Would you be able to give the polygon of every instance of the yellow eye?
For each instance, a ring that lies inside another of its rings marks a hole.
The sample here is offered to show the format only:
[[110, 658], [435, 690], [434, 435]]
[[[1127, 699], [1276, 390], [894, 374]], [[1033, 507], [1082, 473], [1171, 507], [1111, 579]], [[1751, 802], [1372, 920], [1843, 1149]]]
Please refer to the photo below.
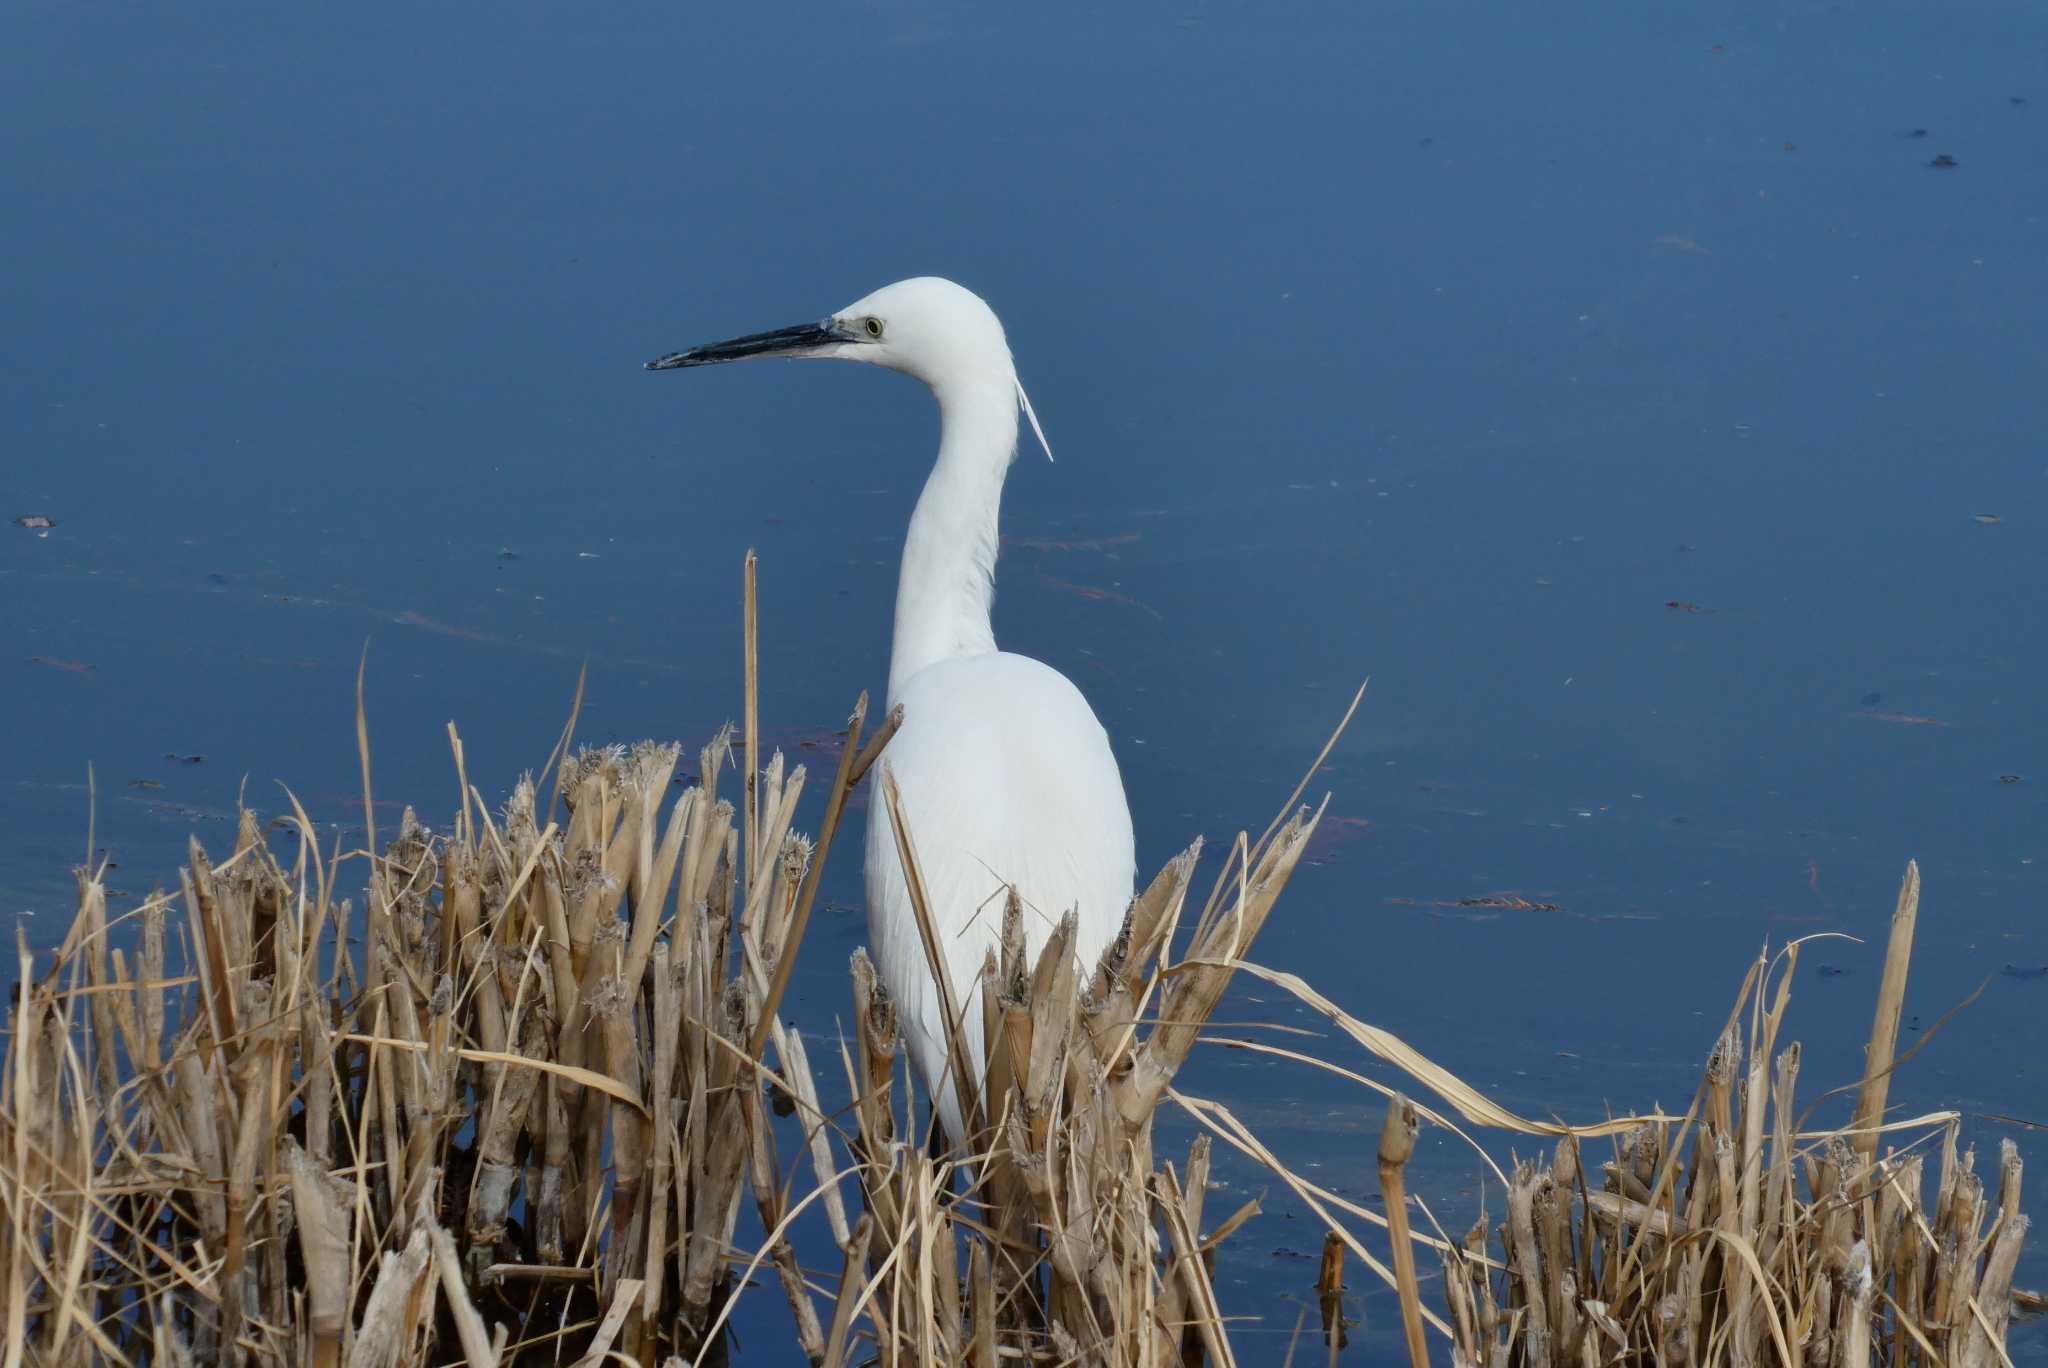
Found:
[[863, 327], [868, 337], [872, 339], [880, 339], [884, 331], [883, 321], [876, 317], [870, 316], [864, 320]]

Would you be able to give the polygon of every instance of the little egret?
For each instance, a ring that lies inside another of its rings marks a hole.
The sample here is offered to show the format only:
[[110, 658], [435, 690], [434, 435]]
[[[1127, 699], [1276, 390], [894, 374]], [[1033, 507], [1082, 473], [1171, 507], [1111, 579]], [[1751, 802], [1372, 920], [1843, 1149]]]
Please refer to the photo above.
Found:
[[[947, 279], [915, 278], [887, 286], [820, 321], [702, 346], [647, 363], [655, 371], [773, 356], [867, 362], [908, 374], [928, 386], [940, 407], [941, 433], [937, 459], [908, 524], [897, 592], [887, 698], [904, 707], [904, 724], [886, 748], [968, 1046], [978, 1069], [983, 1046], [978, 980], [985, 953], [999, 941], [1006, 886], [1014, 886], [1023, 906], [1027, 953], [1034, 956], [1062, 914], [1076, 912], [1075, 954], [1085, 976], [1117, 935], [1134, 891], [1134, 833], [1120, 774], [1104, 729], [1075, 685], [1045, 663], [996, 649], [990, 618], [1001, 490], [1017, 447], [1020, 405], [1043, 447], [1045, 438], [1021, 386], [1001, 323], [983, 299]], [[884, 802], [870, 803], [865, 878], [873, 958], [897, 1003], [908, 1052], [955, 1143], [967, 1139], [954, 1080], [947, 1074], [947, 1030]]]

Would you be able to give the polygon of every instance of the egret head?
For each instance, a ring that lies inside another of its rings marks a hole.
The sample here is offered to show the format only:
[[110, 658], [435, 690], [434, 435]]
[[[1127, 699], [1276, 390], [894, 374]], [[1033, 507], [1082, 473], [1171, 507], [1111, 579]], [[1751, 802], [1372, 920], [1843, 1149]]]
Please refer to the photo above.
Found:
[[1014, 390], [1043, 446], [1043, 433], [1018, 380], [1003, 328], [993, 310], [976, 294], [948, 279], [918, 276], [888, 285], [819, 321], [731, 339], [667, 355], [647, 363], [648, 370], [665, 370], [765, 357], [850, 360], [883, 366], [918, 378], [943, 399], [949, 391], [987, 385]]

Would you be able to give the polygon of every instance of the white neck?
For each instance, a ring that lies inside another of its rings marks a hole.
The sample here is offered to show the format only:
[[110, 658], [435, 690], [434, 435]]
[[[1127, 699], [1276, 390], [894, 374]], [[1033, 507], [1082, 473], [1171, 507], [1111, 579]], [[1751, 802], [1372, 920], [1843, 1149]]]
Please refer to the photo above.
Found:
[[941, 415], [940, 452], [910, 521], [900, 570], [888, 691], [892, 705], [905, 682], [925, 667], [946, 660], [995, 651], [991, 620], [994, 569], [998, 550], [998, 517], [1002, 484], [1016, 447], [1018, 424], [1014, 374], [1005, 364], [1003, 373], [933, 384]]

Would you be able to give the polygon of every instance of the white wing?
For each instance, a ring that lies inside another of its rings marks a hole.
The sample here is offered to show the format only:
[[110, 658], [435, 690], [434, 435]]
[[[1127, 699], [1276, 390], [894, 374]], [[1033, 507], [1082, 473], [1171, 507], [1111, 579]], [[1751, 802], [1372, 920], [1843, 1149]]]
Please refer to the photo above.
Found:
[[[1134, 841], [1128, 805], [1108, 737], [1078, 689], [1056, 670], [1027, 657], [999, 652], [935, 663], [905, 681], [899, 693], [905, 723], [883, 753], [900, 789], [903, 813], [923, 875], [968, 1043], [978, 1061], [982, 1047], [978, 976], [985, 955], [1000, 939], [1004, 886], [1014, 884], [1023, 903], [1028, 953], [1034, 957], [1063, 912], [1076, 908], [1079, 964], [1091, 971], [1121, 926], [1135, 883]], [[872, 955], [898, 1006], [906, 1045], [949, 1134], [958, 1140], [963, 1129], [953, 1082], [941, 1074], [948, 1060], [939, 995], [931, 978], [885, 805], [878, 793], [870, 802], [865, 871]]]

